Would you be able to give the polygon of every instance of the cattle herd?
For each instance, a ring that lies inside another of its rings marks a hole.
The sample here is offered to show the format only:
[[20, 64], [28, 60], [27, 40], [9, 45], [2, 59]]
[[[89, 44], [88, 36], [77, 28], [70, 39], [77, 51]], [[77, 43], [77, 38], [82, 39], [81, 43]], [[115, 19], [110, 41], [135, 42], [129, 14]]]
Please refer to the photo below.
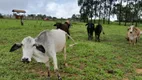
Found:
[[[66, 35], [71, 39], [72, 39], [74, 43], [74, 41], [70, 35], [69, 29], [71, 25], [70, 24], [67, 20], [64, 24], [60, 23], [57, 23], [53, 25], [58, 29], [48, 30], [43, 31], [36, 36], [38, 37], [33, 38], [29, 36], [24, 38], [21, 42], [17, 43], [16, 43], [11, 47], [10, 52], [12, 52], [22, 47], [23, 54], [23, 58], [22, 56], [21, 61], [25, 63], [29, 63], [31, 60], [31, 58], [33, 58], [38, 62], [46, 63], [45, 64], [48, 70], [48, 79], [50, 79], [49, 58], [51, 57], [53, 59], [54, 69], [58, 78], [58, 80], [62, 80], [62, 79], [59, 73], [57, 63], [56, 53], [59, 52], [64, 51], [64, 62], [65, 66], [67, 66], [66, 59]], [[104, 35], [104, 33], [103, 28], [101, 24], [97, 24], [95, 28], [94, 23], [90, 22], [84, 25], [87, 26], [88, 40], [92, 40], [93, 38], [93, 31], [95, 34], [95, 41], [101, 42], [100, 41], [100, 35], [102, 31]], [[128, 29], [128, 30], [126, 38], [129, 42], [131, 44], [135, 44], [138, 40], [140, 38], [141, 30], [139, 28], [132, 26], [131, 25]]]

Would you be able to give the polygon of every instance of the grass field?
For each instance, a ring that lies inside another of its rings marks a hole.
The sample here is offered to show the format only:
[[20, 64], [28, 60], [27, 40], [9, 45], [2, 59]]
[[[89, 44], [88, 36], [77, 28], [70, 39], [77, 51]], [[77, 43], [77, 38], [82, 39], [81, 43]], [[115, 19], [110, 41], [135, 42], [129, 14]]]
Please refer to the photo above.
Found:
[[[95, 42], [94, 38], [93, 41], [88, 41], [87, 38], [87, 34], [86, 30], [85, 23], [76, 22], [72, 22], [72, 26], [70, 30], [71, 35], [75, 40], [78, 44], [73, 47], [68, 47], [67, 50], [67, 62], [69, 66], [64, 68], [63, 63], [63, 55], [62, 53], [57, 55], [58, 60], [59, 70], [61, 74], [63, 80], [142, 80], [142, 37], [135, 46], [130, 46], [126, 40], [125, 39], [127, 28], [126, 26], [112, 25], [103, 25], [105, 33], [105, 35], [101, 34], [101, 42]], [[52, 21], [38, 21], [26, 20], [24, 26], [20, 26], [20, 21], [18, 20], [14, 20], [0, 19], [0, 80], [45, 80], [47, 76], [47, 73], [45, 65], [41, 63], [37, 63], [34, 59], [32, 62], [28, 64], [23, 64], [21, 61], [22, 53], [21, 49], [11, 53], [9, 51], [12, 45], [17, 42], [21, 42], [24, 37], [30, 36], [35, 37], [43, 30], [47, 29], [52, 30], [50, 29], [56, 28], [52, 25], [56, 22]], [[51, 80], [57, 80], [57, 78], [55, 74], [54, 73], [52, 61], [51, 59]], [[67, 39], [67, 47], [68, 45], [73, 43], [72, 41]]]

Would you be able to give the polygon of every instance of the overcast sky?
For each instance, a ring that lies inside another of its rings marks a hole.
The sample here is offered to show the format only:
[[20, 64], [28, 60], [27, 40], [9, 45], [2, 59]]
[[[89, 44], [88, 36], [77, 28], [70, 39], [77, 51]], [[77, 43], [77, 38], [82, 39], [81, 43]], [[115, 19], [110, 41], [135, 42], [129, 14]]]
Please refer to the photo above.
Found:
[[80, 8], [78, 6], [77, 1], [79, 0], [0, 0], [0, 13], [5, 14], [13, 14], [12, 11], [12, 9], [21, 9], [26, 11], [26, 14], [45, 14], [49, 16], [61, 18], [61, 17], [65, 18], [69, 18], [70, 17], [74, 14], [79, 14], [79, 10]]
[[[79, 14], [80, 7], [79, 7], [77, 2], [79, 1], [77, 0], [0, 0], [0, 13], [5, 14], [13, 14], [12, 11], [14, 9], [18, 9], [25, 10], [26, 12], [26, 14], [47, 14], [45, 15], [59, 18], [63, 17], [61, 18], [68, 18], [72, 17], [73, 14]], [[116, 20], [116, 15], [114, 18], [114, 16], [112, 17], [111, 15], [111, 20], [114, 21], [112, 20]]]

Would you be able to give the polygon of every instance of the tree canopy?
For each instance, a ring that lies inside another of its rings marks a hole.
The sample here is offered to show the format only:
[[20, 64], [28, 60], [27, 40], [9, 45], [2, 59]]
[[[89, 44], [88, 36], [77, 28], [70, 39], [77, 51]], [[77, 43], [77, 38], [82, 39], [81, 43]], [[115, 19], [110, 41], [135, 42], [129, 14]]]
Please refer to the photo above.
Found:
[[100, 20], [102, 20], [104, 24], [107, 19], [109, 25], [110, 21], [110, 16], [115, 15], [117, 16], [117, 22], [118, 20], [120, 25], [122, 23], [120, 22], [125, 22], [125, 26], [127, 22], [131, 22], [133, 24], [135, 23], [137, 26], [137, 22], [141, 20], [142, 14], [142, 0], [78, 0], [78, 6], [82, 7], [80, 8], [80, 12], [81, 18], [84, 22], [87, 22], [89, 18], [90, 20], [91, 18], [91, 22], [93, 18], [95, 23], [95, 19], [98, 19], [100, 24]]

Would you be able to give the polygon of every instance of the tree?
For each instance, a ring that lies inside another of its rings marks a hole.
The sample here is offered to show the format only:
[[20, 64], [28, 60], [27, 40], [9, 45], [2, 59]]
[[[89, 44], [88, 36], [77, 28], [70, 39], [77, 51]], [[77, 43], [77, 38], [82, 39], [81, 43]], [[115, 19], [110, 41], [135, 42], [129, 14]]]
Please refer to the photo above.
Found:
[[81, 6], [80, 12], [81, 16], [81, 18], [85, 18], [86, 17], [87, 18], [87, 22], [88, 22], [88, 18], [91, 18], [91, 23], [92, 21], [94, 11], [93, 10], [94, 0], [78, 0], [78, 5]]
[[122, 9], [122, 0], [120, 2], [119, 14], [119, 25], [121, 25], [121, 21]]
[[110, 24], [110, 17], [112, 9], [112, 6], [113, 0], [110, 0], [108, 1], [109, 5], [109, 9], [108, 20], [108, 24]]
[[105, 24], [106, 19], [107, 7], [108, 9], [107, 4], [107, 0], [102, 0], [104, 1], [103, 4], [104, 5], [103, 8], [103, 24]]
[[142, 13], [142, 0], [138, 0], [138, 3], [135, 5], [138, 5], [138, 11], [137, 22], [140, 22], [141, 21]]
[[142, 5], [142, 0], [135, 0], [135, 24], [137, 27], [139, 19], [139, 15], [142, 13], [140, 12], [142, 8], [141, 3]]
[[129, 0], [124, 1], [126, 2], [125, 13], [125, 23], [124, 25], [125, 27], [127, 23], [127, 19], [128, 15], [127, 17], [128, 13], [128, 8], [129, 10], [128, 4]]
[[39, 14], [36, 16], [38, 19], [42, 19], [46, 18], [46, 15], [44, 14], [45, 15]]
[[94, 23], [96, 23], [95, 19], [96, 19], [97, 16], [98, 18], [97, 10], [99, 3], [99, 1], [97, 0], [95, 0], [94, 3], [93, 7], [94, 11]]
[[80, 16], [80, 15], [73, 14], [72, 17], [73, 20], [79, 20]]
[[36, 15], [34, 14], [29, 14], [28, 17], [29, 18], [35, 19]]
[[87, 12], [85, 0], [78, 0], [78, 6], [81, 6], [80, 11], [79, 10], [81, 17], [81, 18], [84, 22], [88, 21], [88, 12]]
[[100, 21], [102, 13], [103, 8], [102, 4], [101, 4], [103, 0], [100, 0], [99, 3], [98, 11], [99, 17], [98, 15], [99, 19], [98, 23], [100, 23]]
[[0, 18], [3, 18], [3, 16], [0, 12]]

